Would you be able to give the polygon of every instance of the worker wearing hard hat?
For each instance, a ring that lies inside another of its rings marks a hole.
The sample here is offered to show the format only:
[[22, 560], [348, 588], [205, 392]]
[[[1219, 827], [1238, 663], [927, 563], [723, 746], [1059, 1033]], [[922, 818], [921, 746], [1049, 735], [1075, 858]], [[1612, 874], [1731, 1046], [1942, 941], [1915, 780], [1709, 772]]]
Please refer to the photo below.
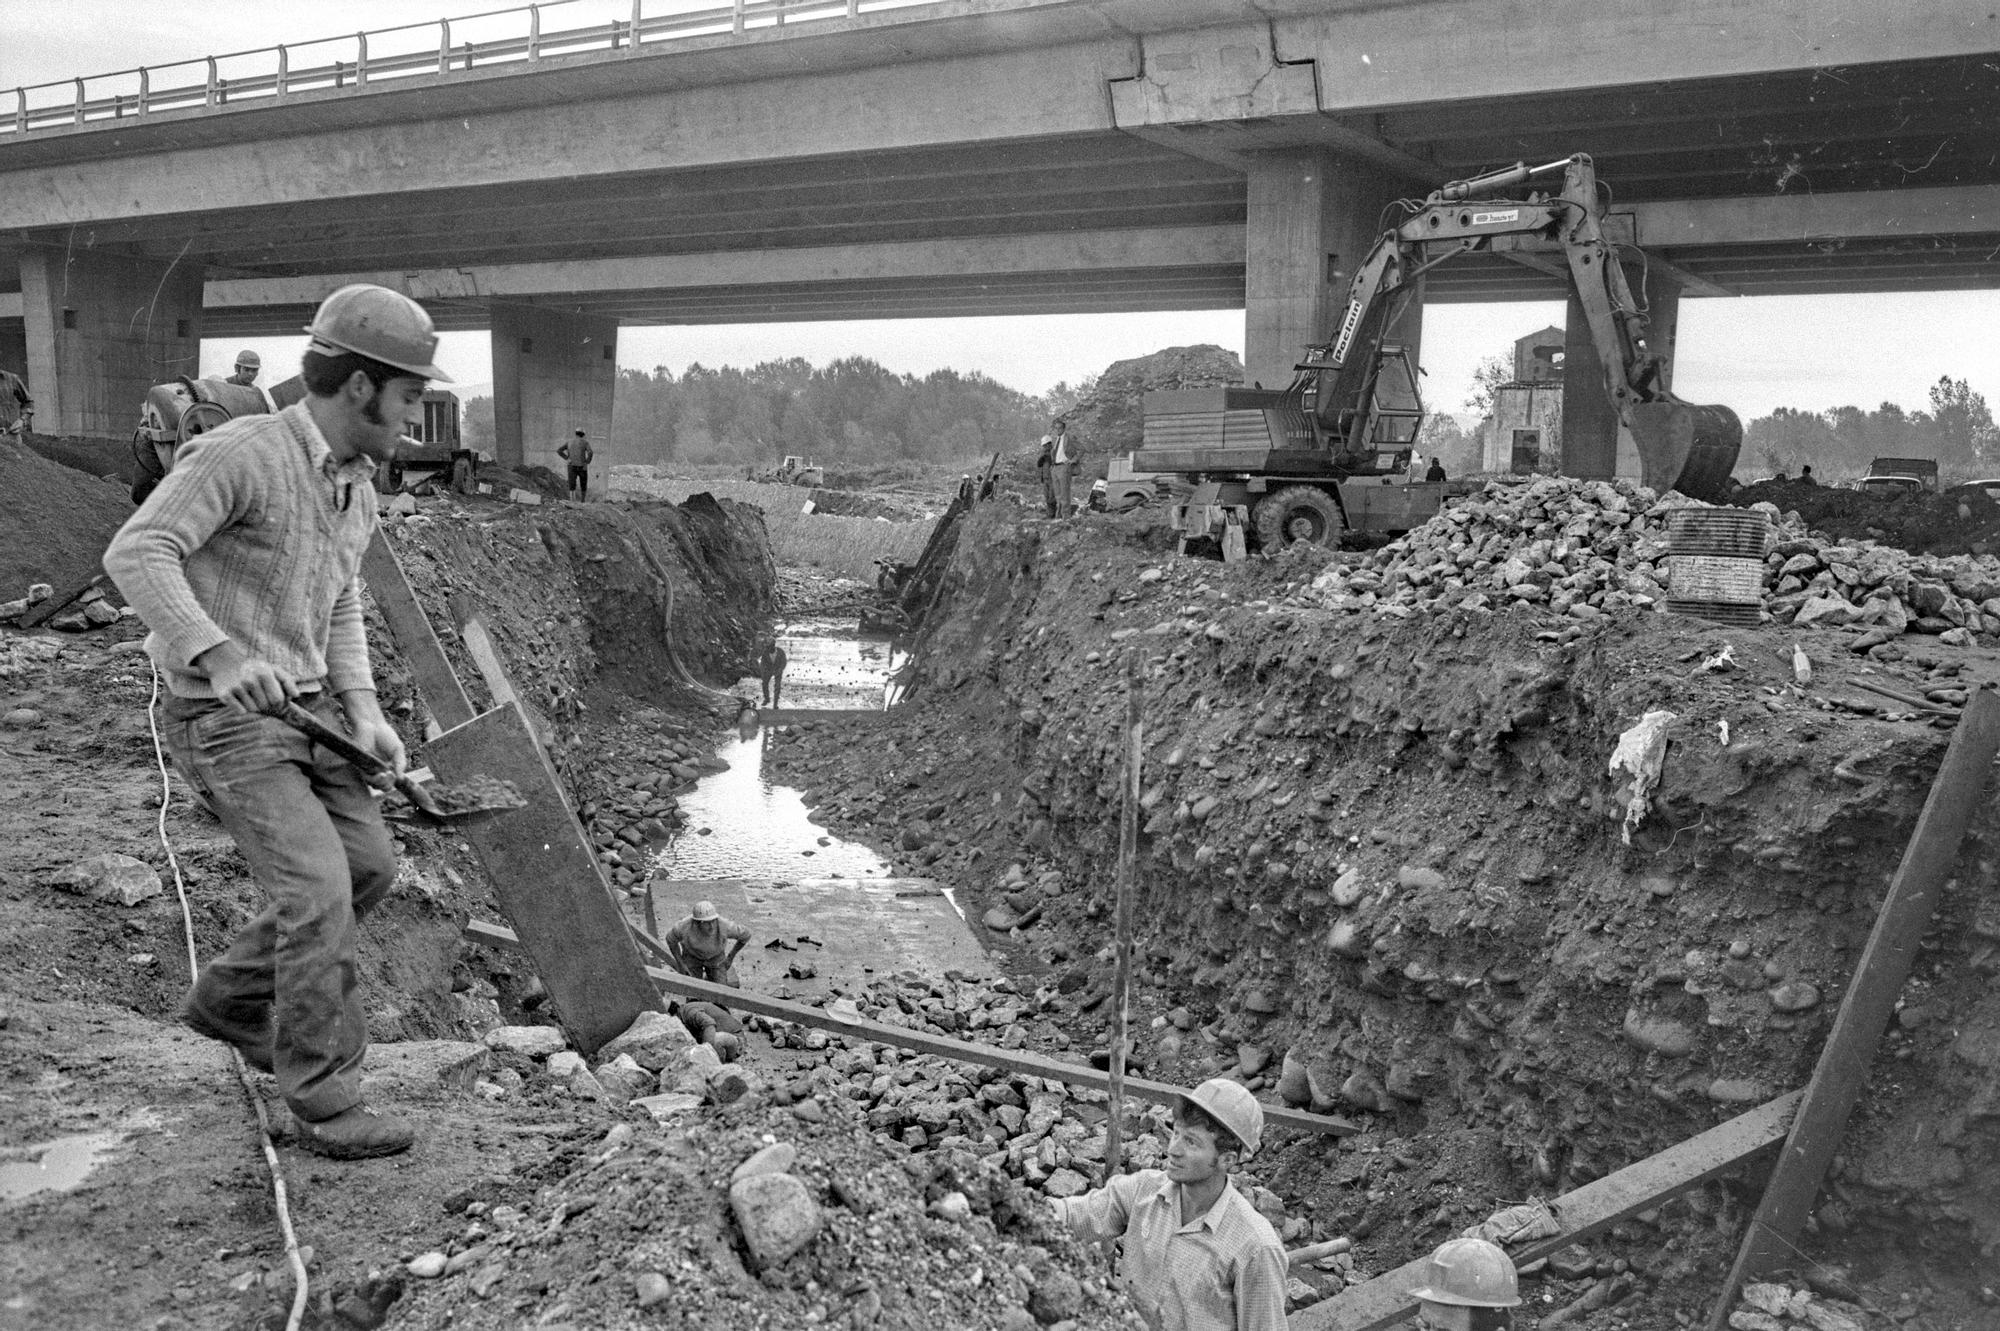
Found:
[[261, 357], [253, 350], [245, 349], [238, 354], [234, 363], [234, 372], [224, 382], [244, 386], [253, 386], [261, 370]]
[[1242, 1083], [1213, 1078], [1180, 1098], [1165, 1170], [1143, 1170], [1113, 1178], [1106, 1186], [1082, 1196], [1054, 1201], [1055, 1215], [1080, 1237], [1092, 1240], [1124, 1238], [1120, 1280], [1154, 1331], [1284, 1331], [1287, 1259], [1277, 1234], [1229, 1179], [1230, 1169], [1257, 1151], [1263, 1126], [1263, 1109]]
[[663, 940], [676, 969], [694, 978], [741, 988], [733, 968], [734, 960], [752, 937], [749, 929], [721, 917], [712, 901], [696, 902], [691, 913], [670, 929]]
[[359, 567], [378, 520], [372, 475], [419, 416], [426, 380], [445, 378], [434, 362], [438, 338], [428, 314], [410, 298], [376, 285], [351, 285], [330, 295], [315, 314], [301, 369], [308, 397], [274, 414], [245, 414], [189, 440], [174, 466], [112, 541], [104, 565], [151, 631], [145, 646], [171, 693], [161, 711], [160, 728], [178, 771], [214, 805], [269, 903], [198, 975], [182, 1006], [182, 1020], [198, 1033], [233, 1046], [251, 1066], [273, 1073], [305, 1148], [343, 1160], [393, 1154], [413, 1144], [412, 1125], [370, 1110], [360, 1095], [367, 1026], [358, 986], [355, 926], [388, 894], [397, 869], [377, 803], [356, 769], [270, 713], [296, 703], [402, 773], [405, 747], [379, 706], [363, 621]]
[[1508, 1331], [1512, 1324], [1511, 1308], [1520, 1305], [1515, 1266], [1502, 1247], [1484, 1239], [1469, 1237], [1447, 1241], [1429, 1257], [1418, 1286], [1410, 1292], [1418, 1301], [1418, 1323], [1428, 1331]]

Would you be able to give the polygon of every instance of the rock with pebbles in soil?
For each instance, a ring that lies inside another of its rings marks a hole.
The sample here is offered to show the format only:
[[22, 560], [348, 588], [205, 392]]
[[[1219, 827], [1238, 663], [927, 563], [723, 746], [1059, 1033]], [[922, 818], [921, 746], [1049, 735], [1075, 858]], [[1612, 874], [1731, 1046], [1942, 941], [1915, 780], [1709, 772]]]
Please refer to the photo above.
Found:
[[656, 1078], [628, 1054], [621, 1054], [615, 1059], [601, 1064], [592, 1072], [600, 1086], [615, 1099], [624, 1102], [650, 1095], [656, 1087]]
[[803, 1182], [789, 1173], [751, 1175], [731, 1185], [729, 1193], [730, 1206], [748, 1247], [754, 1269], [762, 1270], [782, 1263], [813, 1241], [823, 1225], [822, 1211]]
[[711, 1103], [718, 1105], [734, 1104], [756, 1094], [763, 1089], [762, 1079], [753, 1071], [739, 1065], [724, 1065], [707, 1078], [706, 1093]]
[[1768, 995], [1773, 1008], [1779, 1012], [1790, 1013], [1805, 1011], [1817, 1006], [1821, 1000], [1820, 992], [1816, 986], [1807, 981], [1789, 981], [1773, 988]]
[[1072, 1320], [1081, 1314], [1083, 1307], [1083, 1291], [1080, 1282], [1066, 1272], [1057, 1270], [1045, 1272], [1035, 1283], [1027, 1306], [1037, 1321], [1045, 1325]]
[[655, 1073], [675, 1062], [682, 1052], [695, 1044], [692, 1035], [678, 1018], [663, 1012], [647, 1011], [640, 1014], [626, 1030], [606, 1043], [599, 1051], [599, 1059], [612, 1060], [622, 1055], [630, 1055], [642, 1068]]
[[1043, 1186], [1048, 1195], [1059, 1198], [1078, 1196], [1088, 1190], [1088, 1182], [1080, 1173], [1068, 1168], [1056, 1168], [1049, 1176]]
[[1276, 1089], [1281, 1099], [1294, 1108], [1301, 1108], [1310, 1104], [1313, 1098], [1305, 1060], [1288, 1050], [1282, 1059], [1281, 1072]]
[[796, 1146], [788, 1142], [778, 1142], [763, 1147], [739, 1164], [732, 1173], [730, 1182], [732, 1186], [744, 1179], [762, 1174], [788, 1173], [796, 1162], [798, 1154]]
[[163, 889], [158, 873], [144, 862], [123, 854], [102, 854], [80, 861], [55, 874], [50, 882], [62, 890], [100, 901], [112, 902], [129, 907], [161, 894]]
[[1628, 1011], [1623, 1024], [1623, 1035], [1632, 1044], [1644, 1050], [1670, 1057], [1683, 1056], [1692, 1051], [1696, 1040], [1692, 1029], [1671, 1019], [1659, 1017], [1648, 1017], [1635, 1011]]

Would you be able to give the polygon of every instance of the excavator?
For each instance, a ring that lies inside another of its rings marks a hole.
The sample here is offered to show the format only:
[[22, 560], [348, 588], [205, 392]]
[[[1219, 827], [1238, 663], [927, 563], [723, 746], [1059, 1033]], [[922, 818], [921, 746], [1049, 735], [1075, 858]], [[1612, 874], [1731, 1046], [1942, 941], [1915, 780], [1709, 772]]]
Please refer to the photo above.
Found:
[[[1421, 202], [1405, 202], [1406, 220], [1384, 232], [1352, 278], [1341, 322], [1331, 341], [1308, 348], [1289, 387], [1154, 391], [1144, 398], [1144, 434], [1135, 469], [1178, 473], [1195, 488], [1172, 512], [1185, 550], [1191, 541], [1218, 539], [1235, 526], [1267, 551], [1300, 540], [1334, 545], [1350, 532], [1393, 535], [1426, 522], [1449, 492], [1445, 483], [1395, 483], [1410, 461], [1424, 414], [1412, 356], [1386, 336], [1425, 272], [1470, 253], [1510, 251], [1561, 255], [1604, 371], [1604, 390], [1639, 451], [1642, 484], [1707, 500], [1720, 499], [1741, 449], [1743, 426], [1729, 407], [1688, 404], [1666, 389], [1664, 358], [1647, 343], [1648, 322], [1600, 225], [1603, 207], [1592, 159], [1580, 154], [1535, 167], [1524, 163], [1442, 186]], [[1561, 172], [1561, 188], [1509, 198], [1502, 193]]]

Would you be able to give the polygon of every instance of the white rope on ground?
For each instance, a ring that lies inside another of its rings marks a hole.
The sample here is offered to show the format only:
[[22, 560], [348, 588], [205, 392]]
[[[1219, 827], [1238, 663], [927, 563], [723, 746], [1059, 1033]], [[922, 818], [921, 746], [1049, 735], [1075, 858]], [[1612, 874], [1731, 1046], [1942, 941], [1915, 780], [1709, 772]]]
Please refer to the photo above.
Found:
[[[255, 1091], [241, 1053], [232, 1047], [230, 1052], [240, 1084], [256, 1114], [265, 1161], [271, 1176], [275, 1209], [285, 1245], [285, 1252], [295, 1280], [295, 1291], [285, 1331], [298, 1331], [307, 1307], [309, 1292], [308, 1277], [289, 1211], [287, 1186], [272, 1138], [271, 1124], [261, 1098]], [[167, 856], [182, 912], [191, 983], [199, 971], [189, 902], [182, 873], [166, 828], [167, 811], [171, 797], [171, 784], [155, 713], [160, 693], [160, 677], [156, 662], [152, 668], [152, 690], [148, 705], [148, 720], [161, 782], [161, 792], [157, 820], [157, 834]]]

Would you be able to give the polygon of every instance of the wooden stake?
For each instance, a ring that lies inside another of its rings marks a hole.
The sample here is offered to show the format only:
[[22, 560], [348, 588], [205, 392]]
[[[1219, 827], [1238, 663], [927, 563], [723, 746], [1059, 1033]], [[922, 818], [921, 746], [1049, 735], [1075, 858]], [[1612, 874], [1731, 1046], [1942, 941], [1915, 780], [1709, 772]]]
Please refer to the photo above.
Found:
[[1137, 846], [1143, 734], [1140, 652], [1131, 652], [1126, 659], [1126, 712], [1124, 732], [1125, 756], [1115, 911], [1116, 964], [1110, 1037], [1109, 1100], [1105, 1161], [1106, 1179], [1118, 1173], [1121, 1160], [1125, 1071], [1127, 1054], [1132, 943], [1131, 903]]

